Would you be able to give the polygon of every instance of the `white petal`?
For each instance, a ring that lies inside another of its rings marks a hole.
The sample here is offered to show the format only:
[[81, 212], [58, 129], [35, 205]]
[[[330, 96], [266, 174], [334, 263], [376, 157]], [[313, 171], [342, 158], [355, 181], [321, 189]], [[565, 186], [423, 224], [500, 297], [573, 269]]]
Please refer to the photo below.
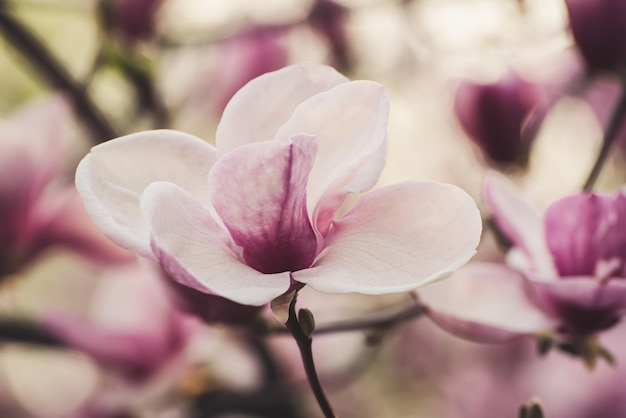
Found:
[[481, 235], [481, 218], [474, 202], [464, 191], [454, 186], [427, 182], [406, 182], [378, 190], [366, 196], [345, 216], [333, 225], [324, 248], [312, 268], [295, 272], [294, 278], [321, 291], [338, 293], [357, 292], [368, 294], [381, 294], [401, 292], [418, 287], [445, 277], [464, 264], [473, 256]]
[[287, 67], [274, 72], [267, 73], [251, 81], [235, 94], [226, 107], [216, 133], [216, 140], [219, 153], [223, 155], [240, 146], [250, 143], [274, 139], [276, 132], [290, 117], [296, 107], [306, 99], [331, 88], [348, 80], [331, 67], [320, 65], [297, 65]]
[[462, 268], [446, 280], [419, 290], [418, 294], [421, 302], [428, 307], [429, 315], [434, 321], [447, 330], [462, 337], [483, 342], [502, 342], [526, 335], [549, 330], [555, 327], [555, 322], [549, 319], [531, 300], [527, 293], [527, 284], [520, 274], [503, 265], [484, 263], [472, 263]]
[[291, 117], [280, 129], [276, 136], [277, 140], [286, 141], [298, 133], [305, 133], [319, 138], [318, 150], [307, 188], [307, 207], [314, 223], [322, 234], [326, 233], [336, 210], [349, 192], [359, 193], [368, 190], [377, 182], [385, 162], [386, 152], [386, 136], [389, 108], [389, 101], [385, 88], [379, 84], [368, 81], [355, 81], [339, 85], [325, 92], [315, 95], [298, 106]]
[[521, 198], [520, 194], [510, 182], [500, 175], [490, 174], [485, 181], [484, 194], [486, 203], [489, 207], [498, 227], [513, 244], [523, 250], [529, 258], [535, 270], [544, 276], [555, 277], [556, 273], [545, 237], [543, 223], [539, 214], [525, 201]]
[[173, 182], [208, 204], [208, 194], [206, 189], [208, 172], [217, 158], [214, 147], [193, 136], [174, 131], [160, 130], [137, 133], [116, 139], [94, 147], [78, 166], [76, 174], [76, 185], [88, 212], [96, 223], [110, 239], [122, 247], [148, 258], [153, 258], [149, 243], [149, 230], [139, 207], [139, 199], [147, 185], [154, 181], [168, 181]]

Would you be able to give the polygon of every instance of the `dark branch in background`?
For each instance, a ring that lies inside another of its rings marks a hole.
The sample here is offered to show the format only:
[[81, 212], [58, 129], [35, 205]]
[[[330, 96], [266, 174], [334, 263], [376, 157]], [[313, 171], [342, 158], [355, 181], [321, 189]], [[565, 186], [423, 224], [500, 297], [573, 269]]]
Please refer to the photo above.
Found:
[[594, 165], [588, 176], [583, 188], [584, 191], [590, 191], [593, 187], [606, 161], [612, 146], [618, 137], [620, 129], [623, 125], [624, 119], [626, 115], [626, 81], [622, 81], [621, 88], [621, 92], [618, 101], [609, 121], [602, 143], [602, 145]]
[[21, 54], [50, 86], [63, 92], [72, 100], [75, 111], [91, 134], [95, 142], [99, 143], [118, 136], [112, 126], [88, 96], [84, 88], [72, 76], [66, 68], [28, 28], [11, 14], [6, 0], [0, 0], [0, 32], [17, 53]]
[[241, 392], [225, 389], [218, 389], [207, 392], [195, 398], [191, 406], [190, 418], [205, 418], [220, 417], [227, 413], [232, 414], [250, 414], [255, 417], [272, 418], [281, 417], [298, 418], [302, 417], [281, 393], [274, 388], [270, 387], [265, 388], [254, 392]]
[[64, 346], [61, 340], [52, 333], [47, 330], [36, 323], [23, 320], [13, 319], [0, 319], [0, 344], [5, 343], [20, 343], [51, 347], [60, 347]]

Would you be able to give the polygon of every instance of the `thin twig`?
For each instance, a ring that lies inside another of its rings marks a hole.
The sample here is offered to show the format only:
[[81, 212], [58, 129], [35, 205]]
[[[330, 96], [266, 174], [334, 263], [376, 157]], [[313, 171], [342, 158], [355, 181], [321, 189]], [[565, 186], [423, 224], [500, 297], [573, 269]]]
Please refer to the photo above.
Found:
[[52, 347], [59, 347], [64, 345], [62, 341], [55, 335], [36, 323], [18, 319], [6, 319], [0, 319], [0, 342], [5, 343], [18, 343], [29, 344]]
[[608, 124], [603, 140], [602, 145], [592, 169], [589, 174], [583, 187], [583, 191], [590, 191], [593, 187], [609, 155], [612, 146], [618, 137], [618, 133], [623, 125], [624, 117], [626, 114], [626, 82], [622, 82], [621, 91], [620, 96]]
[[0, 0], [0, 33], [5, 37], [18, 53], [22, 55], [50, 86], [63, 92], [72, 100], [76, 112], [97, 143], [118, 136], [111, 125], [93, 102], [88, 96], [85, 90], [72, 76], [67, 69], [50, 51], [43, 43], [30, 29], [11, 14], [6, 0]]

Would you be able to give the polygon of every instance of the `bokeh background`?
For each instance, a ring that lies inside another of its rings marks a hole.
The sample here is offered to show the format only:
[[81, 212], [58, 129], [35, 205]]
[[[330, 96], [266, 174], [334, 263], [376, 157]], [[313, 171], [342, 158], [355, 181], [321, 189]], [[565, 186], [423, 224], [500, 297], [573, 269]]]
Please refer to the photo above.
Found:
[[[600, 147], [607, 111], [615, 100], [618, 82], [610, 77], [597, 77], [583, 95], [573, 85], [585, 67], [570, 34], [566, 3], [561, 0], [357, 0], [332, 1], [170, 0], [157, 1], [89, 0], [0, 0], [0, 14], [22, 22], [45, 46], [107, 120], [115, 136], [157, 127], [176, 128], [213, 142], [216, 125], [228, 98], [253, 77], [289, 64], [314, 62], [331, 64], [352, 79], [369, 79], [383, 84], [389, 91], [391, 107], [387, 164], [379, 185], [405, 180], [434, 180], [456, 184], [472, 195], [482, 209], [481, 186], [485, 174], [494, 168], [505, 172], [538, 208], [581, 188]], [[626, 415], [624, 348], [626, 332], [622, 324], [602, 335], [602, 342], [618, 358], [615, 367], [601, 362], [591, 371], [579, 359], [556, 351], [540, 357], [532, 338], [496, 345], [479, 344], [458, 339], [433, 325], [427, 318], [417, 318], [382, 331], [351, 332], [315, 337], [314, 348], [323, 384], [339, 417], [396, 417], [493, 418], [517, 416], [519, 406], [538, 397], [548, 417], [618, 418]], [[183, 417], [192, 415], [200, 395], [240, 396], [235, 403], [254, 403], [265, 384], [257, 350], [239, 329], [211, 324], [196, 333], [181, 362], [147, 381], [130, 383], [92, 358], [88, 352], [7, 341], [0, 346], [0, 415], [8, 417]], [[52, 313], [87, 319], [95, 317], [146, 328], [160, 317], [138, 301], [149, 297], [124, 288], [139, 275], [117, 261], [95, 262], [61, 246], [50, 245], [1, 280], [0, 313], [5, 318], [37, 322]], [[540, 89], [548, 109], [538, 130], [526, 165], [497, 165], [467, 134], [455, 113], [455, 96], [462, 83], [495, 83], [513, 73]], [[65, 92], [47, 81], [44, 70], [5, 30], [0, 38], [0, 114], [8, 127], [17, 110]], [[378, 297], [320, 295], [307, 289], [300, 301], [314, 312], [318, 324], [387, 312], [409, 301], [411, 296]], [[302, 416], [320, 416], [301, 368], [295, 344], [285, 335], [263, 338], [279, 370], [279, 380]], [[76, 164], [94, 144], [110, 138], [99, 136], [75, 110], [62, 124], [69, 145], [63, 152], [63, 164], [53, 182], [71, 187]], [[598, 183], [599, 190], [613, 190], [624, 182], [622, 147], [618, 144]], [[476, 259], [502, 262], [503, 256], [487, 230]], [[54, 126], [32, 118], [33, 127], [20, 141], [45, 142]], [[7, 164], [9, 153], [9, 129], [0, 130], [0, 163]], [[273, 416], [234, 410], [199, 416]], [[18, 181], [9, 170], [0, 168], [0, 183]]]

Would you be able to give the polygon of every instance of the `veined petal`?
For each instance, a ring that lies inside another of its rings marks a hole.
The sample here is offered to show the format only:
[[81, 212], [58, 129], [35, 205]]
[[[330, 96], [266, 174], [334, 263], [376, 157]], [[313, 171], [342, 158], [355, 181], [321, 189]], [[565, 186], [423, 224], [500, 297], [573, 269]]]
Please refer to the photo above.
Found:
[[385, 88], [379, 84], [368, 81], [356, 81], [342, 84], [310, 98], [297, 107], [290, 118], [278, 131], [276, 139], [283, 141], [298, 133], [306, 133], [319, 137], [319, 149], [311, 173], [307, 190], [308, 199], [307, 206], [313, 225], [321, 235], [325, 235], [334, 217], [336, 211], [348, 193], [352, 192], [356, 193], [368, 190], [376, 183], [384, 166], [386, 154], [386, 136], [389, 108], [389, 101]]
[[473, 200], [463, 191], [455, 186], [428, 182], [404, 182], [378, 190], [362, 198], [356, 206], [341, 219], [334, 223], [325, 243], [325, 247], [312, 268], [293, 273], [295, 280], [309, 285], [320, 291], [336, 293], [358, 292], [368, 294], [383, 294], [407, 291], [446, 277], [469, 260], [474, 254], [480, 238], [481, 230], [480, 215]]
[[219, 160], [209, 174], [209, 190], [214, 208], [229, 231], [235, 243], [243, 248], [243, 258], [248, 265], [261, 272], [269, 274], [303, 269], [311, 265], [316, 255], [317, 241], [310, 223], [306, 207], [306, 186], [317, 148], [317, 138], [301, 135], [292, 138], [292, 143], [269, 141], [244, 146], [226, 155]]
[[149, 185], [141, 199], [141, 207], [152, 230], [152, 247], [163, 269], [177, 282], [205, 293], [215, 294], [238, 303], [257, 306], [265, 304], [288, 290], [290, 285], [289, 273], [271, 274], [263, 274], [244, 264], [234, 252], [227, 232], [215, 220], [209, 210], [194, 197], [174, 184], [161, 182], [156, 182]]
[[506, 342], [527, 335], [554, 329], [556, 322], [544, 314], [533, 302], [525, 279], [518, 273], [503, 265], [484, 263], [471, 263], [454, 273], [450, 278], [419, 290], [418, 294], [420, 301], [428, 307], [428, 314], [434, 322], [450, 332], [461, 337], [481, 342]]
[[109, 238], [122, 247], [148, 258], [154, 258], [150, 249], [149, 238], [149, 229], [140, 210], [139, 199], [147, 185], [155, 181], [169, 181], [175, 183], [204, 202], [208, 203], [208, 196], [206, 192], [206, 177], [217, 157], [213, 146], [193, 136], [170, 130], [157, 130], [138, 133], [119, 138], [94, 147], [78, 166], [76, 174], [76, 185], [88, 212], [96, 223]]
[[523, 250], [532, 261], [533, 267], [545, 277], [556, 277], [555, 268], [546, 241], [541, 217], [529, 204], [520, 197], [518, 192], [513, 185], [501, 176], [494, 174], [489, 174], [485, 180], [484, 195], [485, 200], [498, 226], [506, 236], [517, 246]]
[[[348, 79], [330, 67], [322, 65], [299, 65], [289, 66], [274, 72], [267, 73], [251, 81], [235, 94], [226, 107], [216, 133], [216, 140], [218, 151], [221, 156], [239, 147], [250, 143], [274, 139], [277, 131], [289, 118], [297, 106], [305, 100], [319, 93], [327, 90], [339, 84], [348, 82]], [[301, 131], [296, 134], [309, 133]]]

